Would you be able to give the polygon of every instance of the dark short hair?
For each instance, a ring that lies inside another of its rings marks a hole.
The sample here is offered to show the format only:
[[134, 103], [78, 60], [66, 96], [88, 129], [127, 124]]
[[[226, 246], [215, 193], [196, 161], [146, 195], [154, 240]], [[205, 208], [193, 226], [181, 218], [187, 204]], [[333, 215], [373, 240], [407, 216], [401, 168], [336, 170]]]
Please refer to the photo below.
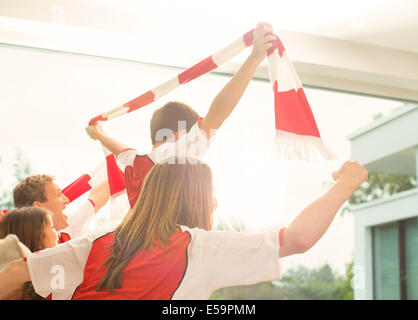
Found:
[[45, 187], [46, 183], [51, 182], [55, 179], [53, 176], [43, 174], [41, 175], [34, 175], [27, 177], [13, 189], [13, 193], [14, 205], [18, 208], [28, 206], [32, 206], [35, 201], [43, 202], [47, 201], [45, 194]]
[[[184, 121], [186, 126], [186, 130], [188, 133], [191, 128], [197, 121], [199, 117], [198, 113], [196, 111], [186, 104], [181, 102], [169, 102], [154, 112], [150, 124], [151, 138], [153, 146], [156, 142], [156, 136], [157, 132], [162, 129], [169, 129], [174, 134], [178, 132], [178, 121]], [[165, 141], [172, 136], [166, 135], [163, 141]]]

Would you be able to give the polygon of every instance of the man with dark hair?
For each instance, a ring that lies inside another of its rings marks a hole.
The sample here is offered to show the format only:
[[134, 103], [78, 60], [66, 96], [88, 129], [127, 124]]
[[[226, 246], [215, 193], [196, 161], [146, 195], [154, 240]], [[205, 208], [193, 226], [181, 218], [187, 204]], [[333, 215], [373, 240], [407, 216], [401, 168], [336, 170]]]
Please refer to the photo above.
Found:
[[61, 191], [58, 185], [54, 183], [55, 177], [43, 174], [41, 175], [33, 175], [26, 178], [14, 188], [13, 193], [14, 203], [16, 208], [28, 206], [37, 206], [45, 208], [49, 210], [53, 213], [52, 217], [54, 228], [60, 233], [59, 242], [61, 243], [80, 236], [86, 232], [90, 223], [96, 214], [106, 203], [110, 196], [109, 188], [107, 180], [92, 190], [87, 200], [75, 211], [68, 215], [64, 214], [63, 210], [65, 210], [69, 200]]
[[206, 116], [202, 118], [189, 106], [180, 102], [170, 102], [154, 112], [151, 122], [151, 137], [153, 145], [153, 149], [150, 154], [141, 154], [134, 150], [107, 136], [100, 126], [92, 125], [87, 128], [88, 135], [94, 140], [99, 140], [103, 146], [115, 154], [120, 165], [125, 173], [125, 179], [128, 196], [131, 207], [134, 206], [142, 188], [143, 180], [154, 165], [174, 156], [192, 156], [199, 159], [205, 154], [211, 138], [215, 132], [230, 115], [242, 96], [258, 66], [265, 59], [267, 50], [272, 47], [276, 38], [272, 35], [273, 29], [269, 23], [259, 23], [254, 31], [254, 45], [251, 53], [238, 71], [214, 99]]

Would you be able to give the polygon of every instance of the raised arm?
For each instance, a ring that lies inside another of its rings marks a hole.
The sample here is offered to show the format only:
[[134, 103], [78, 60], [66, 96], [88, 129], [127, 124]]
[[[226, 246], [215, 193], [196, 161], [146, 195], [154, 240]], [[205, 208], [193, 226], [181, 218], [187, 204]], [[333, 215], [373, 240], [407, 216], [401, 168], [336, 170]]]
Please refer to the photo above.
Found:
[[225, 120], [230, 115], [242, 96], [249, 83], [260, 63], [265, 59], [267, 50], [273, 46], [274, 36], [270, 34], [274, 31], [269, 23], [259, 23], [254, 31], [254, 42], [252, 52], [238, 71], [227, 84], [218, 94], [213, 101], [207, 114], [202, 121], [200, 128], [205, 131], [208, 136], [210, 136], [211, 130], [215, 130], [219, 128]]
[[86, 128], [86, 130], [91, 139], [95, 140], [99, 140], [101, 144], [111, 152], [116, 155], [129, 148], [128, 147], [116, 140], [108, 136], [101, 126], [97, 124], [95, 125], [91, 125]]
[[361, 185], [364, 182], [368, 180], [368, 173], [366, 169], [356, 162], [346, 161], [340, 169], [340, 170], [334, 173], [333, 177], [336, 182], [324, 195], [310, 204], [296, 217], [284, 232], [284, 245], [279, 248], [279, 256], [282, 257], [305, 252], [315, 245], [315, 244], [324, 234], [330, 225], [336, 214], [341, 207]]
[[96, 213], [106, 204], [110, 197], [110, 195], [109, 184], [107, 180], [100, 184], [96, 187], [92, 189], [88, 197], [94, 204], [95, 209], [95, 213]]

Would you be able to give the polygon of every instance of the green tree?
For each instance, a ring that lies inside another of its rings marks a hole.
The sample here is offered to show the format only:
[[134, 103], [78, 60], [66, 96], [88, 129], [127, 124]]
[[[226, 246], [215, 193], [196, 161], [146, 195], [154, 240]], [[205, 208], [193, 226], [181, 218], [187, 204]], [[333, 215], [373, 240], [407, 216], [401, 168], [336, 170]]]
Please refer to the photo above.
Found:
[[[13, 174], [14, 180], [11, 186], [6, 186], [0, 185], [0, 209], [5, 209], [10, 210], [14, 208], [12, 190], [14, 186], [22, 181], [23, 179], [31, 174], [31, 168], [29, 163], [25, 157], [24, 154], [20, 148], [16, 149], [15, 161], [13, 165]], [[0, 158], [0, 163], [2, 161]]]
[[303, 266], [299, 266], [297, 269], [291, 270], [283, 278], [281, 282], [284, 290], [290, 300], [327, 300], [336, 294], [337, 288], [336, 283], [336, 278], [331, 268], [327, 263], [320, 268], [311, 270]]
[[209, 299], [212, 300], [286, 300], [287, 298], [286, 294], [283, 289], [275, 285], [270, 281], [251, 285], [243, 286], [239, 286], [224, 288], [214, 291]]
[[[344, 205], [341, 211], [341, 215], [350, 212], [350, 205], [357, 205], [379, 199], [383, 199], [398, 193], [417, 187], [417, 179], [414, 175], [396, 174], [381, 172], [373, 172], [369, 171], [368, 181], [363, 184], [360, 188], [355, 191], [348, 201], [348, 204]], [[334, 182], [331, 179], [322, 183], [322, 189], [329, 189]], [[373, 122], [383, 117], [383, 114], [380, 112], [372, 115]], [[392, 112], [398, 109], [396, 107]]]
[[370, 172], [369, 175], [368, 181], [363, 184], [359, 189], [357, 189], [349, 200], [349, 204], [354, 205], [369, 202], [377, 199], [381, 199], [386, 198], [397, 193], [411, 189], [415, 187], [417, 182], [416, 177], [408, 175], [395, 174], [383, 173], [376, 173]]
[[333, 297], [336, 300], [353, 300], [354, 298], [354, 292], [351, 284], [353, 279], [353, 274], [352, 270], [354, 263], [353, 259], [350, 263], [346, 264], [346, 266], [345, 277], [338, 277], [336, 281], [336, 285], [338, 289]]

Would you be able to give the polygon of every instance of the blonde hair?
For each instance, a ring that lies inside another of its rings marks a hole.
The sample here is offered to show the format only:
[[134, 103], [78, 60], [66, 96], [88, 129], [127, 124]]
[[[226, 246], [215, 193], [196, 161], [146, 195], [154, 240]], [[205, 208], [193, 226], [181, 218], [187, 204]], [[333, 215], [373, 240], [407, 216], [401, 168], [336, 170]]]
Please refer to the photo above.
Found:
[[212, 173], [208, 165], [196, 160], [192, 163], [188, 160], [180, 162], [176, 159], [164, 164], [156, 164], [148, 174], [146, 178], [141, 192], [135, 205], [115, 231], [113, 249], [111, 255], [105, 262], [108, 266], [106, 273], [97, 287], [97, 291], [105, 289], [111, 292], [121, 287], [122, 272], [140, 248], [144, 251], [148, 248], [152, 248], [155, 241], [159, 240], [162, 245], [166, 246], [171, 235], [175, 232], [178, 225], [184, 225], [191, 228], [195, 227], [210, 230], [212, 226], [213, 200]]

